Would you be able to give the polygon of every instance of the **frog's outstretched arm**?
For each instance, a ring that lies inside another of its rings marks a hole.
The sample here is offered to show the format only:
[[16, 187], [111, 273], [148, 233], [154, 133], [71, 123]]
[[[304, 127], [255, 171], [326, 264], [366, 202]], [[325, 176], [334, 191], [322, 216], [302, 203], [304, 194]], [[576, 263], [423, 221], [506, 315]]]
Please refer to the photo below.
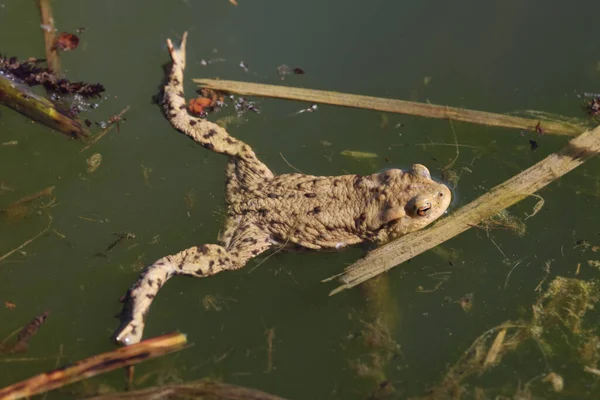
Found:
[[227, 131], [218, 125], [205, 119], [193, 117], [187, 111], [183, 87], [183, 77], [186, 61], [186, 50], [187, 32], [184, 32], [179, 48], [174, 48], [172, 41], [167, 38], [167, 45], [172, 61], [172, 65], [168, 82], [164, 89], [164, 93], [162, 103], [166, 116], [174, 128], [185, 134], [204, 147], [215, 152], [241, 159], [262, 169], [261, 174], [272, 177], [273, 175], [266, 165], [259, 161], [251, 147], [240, 140], [229, 135]]

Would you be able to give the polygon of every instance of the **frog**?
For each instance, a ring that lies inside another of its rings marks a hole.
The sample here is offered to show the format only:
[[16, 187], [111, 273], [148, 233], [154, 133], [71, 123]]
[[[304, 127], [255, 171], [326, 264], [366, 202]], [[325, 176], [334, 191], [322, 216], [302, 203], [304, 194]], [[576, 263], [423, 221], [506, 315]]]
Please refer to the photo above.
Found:
[[113, 336], [116, 341], [124, 345], [138, 343], [142, 338], [150, 305], [160, 289], [171, 277], [179, 275], [203, 278], [225, 271], [234, 271], [244, 267], [252, 259], [276, 246], [314, 250], [339, 250], [348, 246], [366, 242], [381, 244], [425, 227], [446, 213], [452, 198], [450, 189], [444, 183], [433, 180], [427, 167], [418, 163], [406, 170], [394, 168], [369, 175], [350, 174], [338, 176], [316, 176], [299, 173], [275, 174], [261, 161], [249, 145], [230, 135], [224, 128], [206, 119], [188, 114], [183, 86], [186, 57], [187, 32], [184, 32], [179, 47], [167, 38], [167, 47], [171, 60], [171, 67], [163, 89], [162, 106], [166, 117], [174, 129], [186, 135], [205, 148], [228, 157], [225, 185], [227, 210], [225, 225], [218, 239], [218, 244], [201, 244], [162, 258], [145, 268], [124, 297], [121, 324]]

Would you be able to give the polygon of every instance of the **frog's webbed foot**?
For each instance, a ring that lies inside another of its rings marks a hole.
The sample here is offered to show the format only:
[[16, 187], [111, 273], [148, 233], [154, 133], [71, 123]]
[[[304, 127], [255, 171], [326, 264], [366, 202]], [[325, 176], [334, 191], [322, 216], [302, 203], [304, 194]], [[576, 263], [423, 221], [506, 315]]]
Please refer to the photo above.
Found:
[[162, 105], [168, 120], [174, 128], [188, 136], [201, 145], [209, 150], [241, 160], [250, 169], [265, 176], [272, 177], [272, 173], [256, 156], [253, 150], [246, 144], [240, 140], [229, 135], [227, 131], [218, 125], [205, 119], [195, 117], [188, 114], [184, 91], [183, 81], [186, 62], [186, 53], [187, 31], [183, 36], [180, 46], [175, 48], [171, 40], [167, 38], [167, 47], [173, 62], [169, 74], [167, 83], [164, 87]]
[[239, 227], [246, 227], [237, 231], [230, 240], [227, 248], [212, 244], [193, 247], [171, 256], [163, 257], [145, 269], [136, 282], [128, 291], [121, 316], [122, 323], [114, 336], [115, 340], [126, 345], [137, 343], [141, 340], [147, 315], [152, 302], [161, 287], [174, 275], [185, 275], [195, 277], [207, 277], [226, 270], [234, 270], [243, 267], [248, 260], [269, 248], [271, 243], [267, 235], [262, 233], [254, 226], [246, 224]]
[[183, 33], [181, 41], [179, 47], [177, 48], [174, 47], [171, 39], [167, 39], [167, 47], [174, 65], [179, 65], [182, 70], [185, 69], [186, 57], [186, 50], [187, 36], [188, 34], [187, 31]]

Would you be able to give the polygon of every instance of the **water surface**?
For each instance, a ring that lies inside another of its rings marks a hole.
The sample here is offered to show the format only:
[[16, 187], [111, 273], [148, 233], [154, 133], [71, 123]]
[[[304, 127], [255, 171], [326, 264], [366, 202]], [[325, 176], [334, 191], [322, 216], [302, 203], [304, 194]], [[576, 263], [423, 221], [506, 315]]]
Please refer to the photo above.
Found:
[[[62, 347], [61, 364], [115, 348], [109, 338], [118, 325], [114, 315], [120, 311], [119, 298], [135, 280], [142, 265], [196, 244], [214, 243], [223, 221], [224, 157], [210, 153], [172, 129], [152, 100], [162, 80], [162, 65], [168, 61], [165, 39], [189, 31], [186, 91], [193, 93], [192, 77], [211, 77], [297, 86], [436, 103], [502, 113], [532, 109], [586, 119], [578, 92], [600, 92], [600, 55], [594, 35], [597, 3], [530, 0], [480, 1], [253, 1], [239, 0], [237, 8], [225, 0], [86, 1], [66, 0], [52, 2], [58, 30], [70, 32], [85, 26], [78, 49], [61, 57], [68, 78], [103, 83], [108, 95], [87, 118], [104, 121], [128, 105], [127, 121], [88, 151], [79, 153], [82, 146], [3, 107], [0, 111], [0, 142], [18, 140], [18, 147], [0, 147], [0, 182], [14, 190], [0, 193], [0, 206], [55, 184], [56, 206], [45, 210], [53, 216], [52, 230], [0, 265], [0, 302], [14, 302], [15, 309], [0, 307], [0, 336], [5, 336], [47, 309], [51, 314], [25, 354], [0, 357], [0, 387], [54, 367]], [[145, 338], [180, 329], [196, 346], [137, 367], [142, 386], [210, 377], [296, 399], [368, 398], [382, 381], [357, 376], [356, 360], [369, 360], [369, 350], [360, 344], [361, 321], [371, 313], [360, 288], [327, 297], [334, 284], [319, 283], [365, 253], [359, 248], [339, 253], [282, 253], [263, 257], [239, 271], [204, 280], [176, 278], [162, 289], [150, 312]], [[390, 272], [388, 305], [394, 310], [393, 337], [402, 350], [386, 366], [385, 379], [397, 389], [392, 399], [424, 395], [482, 332], [507, 320], [526, 318], [539, 293], [533, 291], [544, 277], [545, 261], [553, 260], [548, 281], [557, 275], [574, 277], [577, 264], [582, 263], [579, 279], [592, 279], [600, 276], [586, 261], [600, 256], [575, 245], [580, 239], [600, 246], [599, 212], [600, 166], [596, 158], [540, 192], [546, 202], [542, 210], [527, 222], [523, 237], [510, 232], [471, 230], [443, 245], [460, 255], [453, 263], [431, 251]], [[307, 174], [375, 173], [386, 168], [423, 163], [436, 175], [457, 155], [454, 146], [421, 146], [414, 143], [455, 143], [449, 122], [322, 105], [315, 113], [293, 114], [309, 104], [256, 98], [263, 113], [245, 115], [242, 124], [228, 126], [230, 133], [249, 143], [276, 173], [293, 172], [285, 160]], [[463, 171], [458, 185], [459, 207], [565, 145], [567, 137], [522, 135], [520, 131], [453, 123], [459, 143], [472, 147], [461, 147], [456, 166]], [[563, 354], [547, 360], [534, 347], [513, 355], [475, 385], [514, 394], [523, 383], [551, 370], [565, 376], [565, 397], [598, 398], [599, 380]], [[43, 56], [43, 41], [38, 12], [33, 1], [1, 0], [0, 7], [1, 52], [20, 57]], [[47, 213], [33, 213], [22, 221], [0, 220], [0, 250], [2, 254], [35, 235], [47, 225]], [[86, 387], [98, 384], [123, 389], [123, 373], [118, 371], [93, 379]], [[305, 69], [306, 74], [279, 79], [276, 66], [284, 64]], [[345, 149], [377, 153], [378, 159], [367, 161], [340, 156]], [[433, 293], [416, 293], [417, 287], [432, 288], [438, 283], [431, 273], [449, 272], [450, 278]], [[103, 154], [102, 166], [88, 175], [85, 161], [94, 151]], [[98, 257], [123, 230], [136, 234], [102, 257]], [[532, 198], [508, 210], [522, 219], [538, 201]], [[467, 314], [454, 302], [469, 293], [474, 293], [474, 308]], [[267, 329], [275, 329], [272, 371], [268, 371]], [[224, 302], [219, 312], [202, 306], [207, 294]], [[75, 398], [76, 386], [48, 395], [49, 399]], [[535, 394], [544, 398], [563, 398], [539, 383]], [[203, 67], [201, 59], [223, 58], [227, 61]], [[213, 118], [234, 115], [231, 106]], [[600, 321], [597, 313], [588, 315], [590, 326]], [[184, 197], [192, 192], [195, 204], [190, 208]], [[530, 150], [529, 138], [540, 143], [536, 152]], [[506, 275], [523, 258], [506, 285]], [[249, 66], [248, 73], [238, 66], [241, 60]], [[6, 361], [29, 356], [31, 361]]]

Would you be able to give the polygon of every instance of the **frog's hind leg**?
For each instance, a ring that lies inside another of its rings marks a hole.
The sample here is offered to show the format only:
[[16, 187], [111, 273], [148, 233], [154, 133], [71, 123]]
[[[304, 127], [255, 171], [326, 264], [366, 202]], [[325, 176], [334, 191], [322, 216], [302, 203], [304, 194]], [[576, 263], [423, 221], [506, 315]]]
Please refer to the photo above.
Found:
[[174, 128], [188, 136], [198, 143], [208, 149], [240, 160], [243, 165], [242, 169], [253, 170], [262, 175], [273, 177], [272, 172], [258, 158], [249, 145], [229, 135], [227, 131], [218, 125], [204, 119], [194, 117], [188, 114], [184, 95], [183, 84], [184, 71], [186, 62], [186, 51], [187, 31], [183, 36], [180, 46], [175, 49], [170, 39], [167, 40], [168, 49], [172, 60], [172, 65], [167, 84], [164, 88], [163, 107], [167, 117]]
[[129, 290], [125, 299], [123, 310], [121, 314], [122, 322], [114, 337], [118, 342], [127, 345], [139, 342], [142, 338], [146, 317], [152, 302], [161, 287], [174, 275], [185, 275], [193, 277], [207, 277], [228, 270], [235, 270], [244, 266], [249, 259], [268, 249], [271, 245], [269, 238], [253, 224], [242, 222], [234, 235], [230, 237], [226, 247], [212, 244], [193, 247], [176, 254], [162, 258], [146, 268], [135, 283]]

